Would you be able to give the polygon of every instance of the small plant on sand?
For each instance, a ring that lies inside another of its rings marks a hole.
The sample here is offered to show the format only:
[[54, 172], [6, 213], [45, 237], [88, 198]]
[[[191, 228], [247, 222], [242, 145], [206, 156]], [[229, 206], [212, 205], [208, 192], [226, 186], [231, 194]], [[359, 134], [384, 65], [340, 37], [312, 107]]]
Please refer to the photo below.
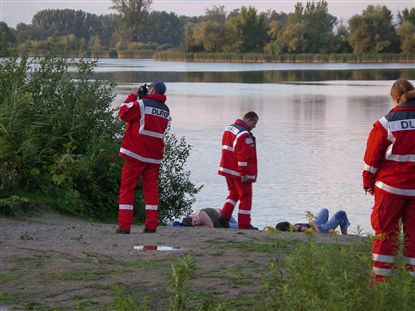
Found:
[[169, 284], [172, 288], [175, 294], [171, 297], [169, 302], [170, 310], [177, 311], [182, 311], [190, 309], [189, 304], [190, 293], [188, 285], [188, 281], [194, 276], [196, 269], [195, 263], [193, 257], [190, 255], [186, 255], [181, 258], [181, 264], [176, 266], [172, 265], [172, 271], [169, 280]]

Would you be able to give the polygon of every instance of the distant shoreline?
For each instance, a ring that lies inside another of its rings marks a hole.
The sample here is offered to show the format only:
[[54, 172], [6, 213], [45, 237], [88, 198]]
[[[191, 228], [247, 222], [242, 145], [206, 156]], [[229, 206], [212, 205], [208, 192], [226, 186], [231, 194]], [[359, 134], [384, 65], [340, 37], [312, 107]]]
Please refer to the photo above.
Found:
[[[67, 51], [58, 56], [65, 57], [86, 57], [97, 58], [120, 59], [152, 59], [156, 61], [187, 62], [224, 63], [322, 63], [320, 64], [329, 63], [331, 64], [336, 63], [366, 64], [386, 63], [415, 63], [415, 55], [393, 54], [366, 54], [358, 55], [350, 53], [344, 54], [289, 54], [271, 55], [259, 53], [191, 53], [175, 52], [137, 51], [131, 50], [123, 51], [109, 50], [107, 51]], [[28, 55], [32, 57], [42, 57], [48, 55], [48, 52], [44, 50], [29, 51]]]

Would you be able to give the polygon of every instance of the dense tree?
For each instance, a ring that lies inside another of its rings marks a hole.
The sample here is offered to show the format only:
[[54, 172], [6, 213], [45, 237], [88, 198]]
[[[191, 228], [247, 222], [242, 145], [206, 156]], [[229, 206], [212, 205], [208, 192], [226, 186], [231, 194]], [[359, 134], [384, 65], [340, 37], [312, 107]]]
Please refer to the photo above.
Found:
[[398, 15], [399, 21], [399, 25], [397, 29], [397, 33], [401, 40], [401, 48], [402, 52], [406, 54], [410, 54], [415, 53], [415, 7], [410, 10], [406, 9], [401, 12], [400, 11]]
[[7, 24], [3, 22], [0, 22], [0, 56], [7, 56], [9, 55], [11, 46], [16, 42], [16, 38], [14, 32], [11, 28], [9, 28]]
[[334, 40], [333, 40], [331, 45], [328, 50], [332, 53], [350, 53], [352, 50], [348, 41], [349, 33], [348, 29], [347, 28], [344, 24], [342, 20], [341, 20], [335, 32]]
[[195, 29], [198, 24], [190, 23], [189, 22], [186, 26], [185, 33], [183, 41], [183, 50], [187, 52], [201, 52], [203, 49], [202, 43], [196, 39], [195, 34]]
[[267, 33], [271, 41], [265, 46], [265, 51], [272, 54], [277, 54], [281, 51], [281, 47], [279, 39], [282, 33], [286, 27], [288, 23], [288, 16], [285, 12], [278, 13], [274, 11], [270, 11], [266, 13], [266, 18], [269, 29]]
[[144, 19], [147, 17], [149, 9], [152, 3], [152, 0], [112, 0], [113, 4], [111, 8], [117, 11], [119, 15], [117, 16], [118, 30], [118, 41], [125, 40], [127, 43], [132, 42], [138, 42], [142, 40], [144, 36]]
[[256, 9], [252, 7], [242, 7], [240, 10], [232, 12], [227, 22], [227, 43], [226, 50], [236, 52], [261, 52], [267, 40], [267, 27], [265, 15], [258, 15]]
[[152, 42], [160, 44], [169, 44], [175, 46], [179, 46], [182, 42], [184, 34], [185, 27], [179, 17], [174, 13], [168, 13], [165, 11], [153, 11], [145, 18], [145, 22], [143, 39], [147, 42]]
[[336, 18], [328, 13], [328, 6], [326, 1], [308, 1], [305, 6], [300, 2], [296, 3], [294, 12], [289, 14], [286, 26], [276, 34], [271, 42], [273, 45], [273, 51], [278, 53], [284, 52], [297, 53], [295, 52], [308, 53], [327, 52], [334, 39], [333, 28], [337, 21]]
[[349, 19], [349, 27], [350, 31], [349, 42], [353, 49], [353, 52], [357, 54], [372, 52], [394, 52], [398, 51], [398, 45], [399, 41], [392, 23], [392, 15], [390, 10], [385, 6], [376, 6], [370, 5], [363, 11], [362, 15], [355, 15]]
[[223, 6], [215, 6], [212, 8], [206, 10], [206, 14], [203, 18], [201, 22], [195, 25], [193, 29], [193, 34], [196, 45], [202, 47], [204, 51], [211, 52], [217, 52], [222, 51], [223, 47], [226, 42], [226, 13]]
[[45, 39], [55, 34], [59, 36], [63, 36], [72, 34], [79, 38], [83, 38], [87, 40], [92, 36], [99, 32], [100, 25], [99, 16], [79, 10], [76, 11], [71, 9], [57, 10], [52, 10], [49, 9], [43, 10], [35, 14], [32, 20], [32, 27], [36, 29], [36, 33], [38, 37], [32, 39]]

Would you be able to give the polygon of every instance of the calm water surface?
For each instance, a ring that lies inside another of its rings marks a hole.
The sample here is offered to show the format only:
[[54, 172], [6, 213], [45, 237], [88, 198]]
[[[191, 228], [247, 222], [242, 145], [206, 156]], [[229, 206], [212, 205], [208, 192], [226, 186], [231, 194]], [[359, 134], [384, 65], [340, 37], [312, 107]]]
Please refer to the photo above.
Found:
[[365, 196], [361, 186], [362, 159], [368, 134], [374, 122], [385, 114], [392, 107], [388, 96], [391, 84], [398, 78], [415, 79], [415, 71], [412, 65], [406, 64], [356, 65], [340, 64], [228, 64], [155, 62], [148, 60], [103, 60], [98, 63], [97, 76], [115, 79], [118, 84], [116, 104], [121, 102], [131, 87], [139, 83], [156, 79], [165, 79], [168, 90], [168, 103], [173, 116], [172, 131], [179, 136], [184, 136], [193, 147], [188, 163], [193, 183], [205, 186], [198, 195], [194, 208], [221, 207], [227, 195], [225, 179], [217, 174], [221, 151], [221, 138], [224, 128], [250, 109], [259, 113], [260, 119], [254, 134], [257, 138], [258, 163], [259, 167], [258, 181], [254, 185], [254, 193], [252, 215], [253, 224], [261, 228], [285, 220], [292, 222], [305, 221], [305, 211], [317, 212], [323, 206], [332, 211], [343, 209], [349, 214], [352, 233], [358, 224], [367, 232], [371, 232], [370, 215], [373, 200], [372, 196]]

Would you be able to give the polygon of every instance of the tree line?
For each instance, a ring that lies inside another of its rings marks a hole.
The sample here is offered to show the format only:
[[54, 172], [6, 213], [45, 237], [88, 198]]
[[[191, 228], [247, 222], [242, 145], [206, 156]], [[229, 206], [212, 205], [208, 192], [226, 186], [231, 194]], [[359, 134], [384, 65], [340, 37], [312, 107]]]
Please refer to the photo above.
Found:
[[0, 55], [6, 55], [11, 49], [26, 50], [46, 50], [52, 43], [58, 46], [59, 50], [91, 52], [114, 50], [115, 51], [175, 51], [197, 53], [262, 53], [270, 55], [309, 53], [394, 53], [415, 54], [415, 8], [399, 11], [395, 17], [386, 6], [370, 5], [359, 14], [353, 16], [346, 22], [328, 13], [328, 3], [324, 1], [308, 1], [305, 5], [298, 1], [292, 13], [278, 12], [274, 10], [259, 13], [254, 7], [243, 7], [227, 12], [223, 6], [214, 6], [207, 9], [204, 15], [192, 17], [182, 16], [164, 11], [150, 11], [152, 0], [112, 0], [115, 14], [99, 15], [71, 9], [57, 10], [48, 9], [37, 12], [33, 17], [31, 24], [19, 23], [15, 29], [0, 21]]

